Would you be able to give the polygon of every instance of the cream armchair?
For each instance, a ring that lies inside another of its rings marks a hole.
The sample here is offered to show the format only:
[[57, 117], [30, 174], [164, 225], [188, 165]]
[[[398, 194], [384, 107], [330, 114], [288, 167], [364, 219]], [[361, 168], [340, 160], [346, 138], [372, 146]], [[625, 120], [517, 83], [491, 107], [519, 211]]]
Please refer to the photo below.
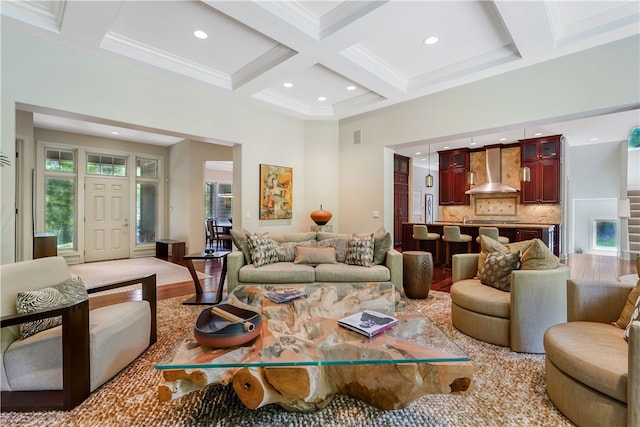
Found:
[[[85, 297], [81, 301], [42, 309], [26, 314], [17, 314], [16, 302], [17, 294], [22, 291], [37, 291], [68, 281], [73, 277], [63, 257], [49, 257], [0, 266], [1, 353], [0, 368], [1, 407], [3, 411], [44, 410], [68, 410], [81, 403], [89, 394], [124, 368], [156, 341], [156, 279], [154, 275], [88, 289], [89, 294], [137, 284], [142, 284], [142, 301], [129, 301], [89, 310], [89, 301]], [[62, 316], [62, 324], [21, 339], [19, 324]]]
[[634, 285], [627, 283], [581, 279], [567, 281], [568, 322], [551, 327], [545, 334], [544, 343], [546, 351], [545, 376], [547, 393], [558, 409], [573, 422], [582, 427], [627, 426], [640, 426], [640, 322], [634, 322], [630, 329], [628, 342], [623, 339], [624, 330], [612, 325], [620, 315], [630, 292]]
[[452, 269], [451, 305], [452, 323], [460, 331], [470, 336], [490, 343], [510, 347], [513, 351], [531, 353], [544, 353], [543, 336], [546, 329], [555, 324], [566, 322], [567, 317], [566, 296], [566, 281], [569, 276], [569, 268], [563, 265], [551, 270], [514, 270], [511, 274], [510, 292], [505, 292], [483, 284], [476, 278], [478, 267], [479, 254], [457, 254], [453, 256]]

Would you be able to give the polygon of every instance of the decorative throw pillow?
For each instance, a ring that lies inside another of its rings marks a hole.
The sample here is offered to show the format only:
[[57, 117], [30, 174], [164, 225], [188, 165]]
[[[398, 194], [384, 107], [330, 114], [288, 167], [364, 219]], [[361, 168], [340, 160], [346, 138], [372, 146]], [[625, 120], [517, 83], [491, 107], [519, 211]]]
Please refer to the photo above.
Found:
[[640, 321], [640, 295], [636, 300], [630, 320], [628, 324], [625, 329], [624, 335], [624, 339], [628, 342], [631, 326], [634, 321]]
[[332, 263], [336, 263], [336, 252], [334, 247], [318, 247], [296, 246], [296, 256], [293, 264], [305, 264], [314, 265]]
[[527, 248], [533, 244], [533, 240], [529, 240], [511, 243], [504, 245], [497, 241], [484, 235], [480, 235], [480, 239], [481, 251], [479, 255], [477, 276], [480, 277], [483, 268], [488, 254], [495, 251], [506, 253], [523, 253]]
[[622, 329], [626, 328], [630, 321], [633, 311], [635, 302], [640, 295], [640, 280], [638, 280], [637, 284], [630, 292], [628, 296], [622, 311], [618, 320], [616, 320], [613, 324], [618, 327]]
[[557, 268], [560, 265], [559, 260], [542, 240], [536, 238], [532, 241], [531, 245], [522, 252], [521, 267], [522, 270], [545, 270]]
[[243, 254], [245, 258], [245, 264], [249, 264], [252, 262], [250, 250], [248, 244], [248, 240], [247, 236], [253, 234], [243, 229], [242, 231], [232, 229], [230, 230], [231, 238], [233, 243]]
[[386, 231], [384, 227], [380, 227], [378, 230], [373, 233], [374, 243], [374, 257], [373, 264], [378, 265], [383, 264], [385, 261], [387, 252], [391, 249], [392, 243], [392, 239], [390, 233]]
[[505, 253], [496, 251], [490, 253], [487, 255], [483, 269], [480, 275], [480, 282], [506, 292], [510, 292], [510, 278], [511, 272], [519, 267], [520, 259], [519, 253]]
[[317, 242], [317, 247], [334, 247], [336, 254], [336, 261], [342, 263], [346, 261], [347, 250], [349, 245], [350, 239], [344, 238], [329, 238]]
[[278, 262], [293, 262], [296, 257], [296, 246], [307, 246], [312, 247], [316, 245], [316, 240], [307, 240], [309, 241], [297, 242], [290, 242], [276, 243], [276, 249], [278, 253]]
[[[37, 291], [25, 291], [17, 293], [16, 310], [18, 314], [22, 314], [31, 313], [39, 310], [82, 301], [88, 298], [86, 288], [79, 277], [75, 277], [58, 285], [41, 289]], [[24, 339], [39, 332], [55, 327], [63, 323], [61, 316], [48, 318], [24, 323], [20, 325], [21, 338]]]
[[276, 249], [276, 242], [271, 239], [268, 233], [263, 234], [265, 235], [260, 236], [253, 234], [248, 236], [248, 245], [251, 252], [251, 258], [253, 263], [256, 268], [265, 265], [278, 262], [278, 253]]
[[350, 240], [345, 261], [346, 264], [355, 265], [359, 265], [367, 267], [371, 266], [373, 264], [374, 252], [374, 242], [373, 233], [366, 237], [362, 237], [354, 234]]

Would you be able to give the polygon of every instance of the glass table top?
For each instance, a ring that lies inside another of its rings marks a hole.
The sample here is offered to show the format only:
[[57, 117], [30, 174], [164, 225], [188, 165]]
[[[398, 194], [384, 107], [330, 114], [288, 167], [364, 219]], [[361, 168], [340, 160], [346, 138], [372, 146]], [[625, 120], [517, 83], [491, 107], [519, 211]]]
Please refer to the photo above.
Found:
[[[427, 317], [420, 313], [390, 313], [399, 319], [399, 324], [371, 338], [337, 325], [337, 319], [371, 306], [376, 310], [375, 302], [362, 295], [375, 295], [380, 290], [376, 288], [369, 290], [358, 285], [346, 293], [341, 288], [339, 297], [329, 284], [309, 289], [308, 296], [281, 305], [264, 298], [258, 298], [246, 289], [240, 289], [230, 295], [228, 303], [251, 309], [262, 314], [263, 320], [260, 333], [257, 338], [243, 345], [227, 348], [211, 348], [197, 342], [191, 330], [154, 366], [160, 370], [207, 368], [280, 367], [364, 364], [385, 364], [471, 361], [469, 357]], [[354, 311], [343, 310], [336, 313], [334, 308], [354, 294], [370, 306], [366, 307], [348, 304]], [[258, 293], [263, 293], [273, 288], [259, 287]]]

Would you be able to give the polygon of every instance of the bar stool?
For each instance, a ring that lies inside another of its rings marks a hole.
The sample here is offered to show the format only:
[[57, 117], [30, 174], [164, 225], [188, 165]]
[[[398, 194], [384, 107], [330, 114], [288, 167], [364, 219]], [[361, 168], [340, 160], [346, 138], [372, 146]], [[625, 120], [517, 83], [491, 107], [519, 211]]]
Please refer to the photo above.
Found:
[[472, 236], [465, 234], [461, 234], [459, 226], [443, 226], [443, 235], [442, 240], [446, 241], [446, 263], [448, 267], [451, 267], [450, 243], [467, 243], [467, 252], [471, 253]]
[[426, 240], [434, 240], [436, 245], [436, 252], [435, 259], [438, 263], [440, 259], [440, 234], [436, 233], [429, 233], [427, 225], [413, 225], [413, 233], [412, 235], [413, 239], [421, 241]]
[[509, 238], [503, 236], [499, 236], [499, 231], [497, 227], [479, 227], [478, 234], [479, 234], [475, 242], [480, 243], [480, 235], [484, 235], [497, 241], [503, 244], [509, 244]]

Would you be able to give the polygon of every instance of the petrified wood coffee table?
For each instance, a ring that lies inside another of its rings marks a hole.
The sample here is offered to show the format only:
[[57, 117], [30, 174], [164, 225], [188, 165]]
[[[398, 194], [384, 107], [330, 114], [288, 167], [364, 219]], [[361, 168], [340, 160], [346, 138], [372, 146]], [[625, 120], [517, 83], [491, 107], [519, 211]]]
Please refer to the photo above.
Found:
[[469, 357], [423, 314], [397, 314], [400, 324], [371, 339], [337, 326], [336, 319], [366, 308], [394, 313], [394, 289], [377, 284], [355, 285], [318, 285], [306, 287], [308, 297], [283, 304], [276, 304], [262, 297], [265, 291], [291, 286], [239, 286], [230, 295], [228, 303], [256, 310], [264, 315], [263, 329], [260, 337], [244, 346], [226, 349], [213, 349], [198, 344], [190, 331], [155, 367], [162, 370], [164, 382], [159, 388], [159, 398], [165, 402], [211, 384], [227, 384], [232, 381], [237, 395], [248, 408], [255, 409], [268, 404], [277, 404], [289, 411], [310, 411], [325, 408], [336, 393], [348, 394], [380, 409], [399, 409], [407, 406], [418, 397], [430, 393], [450, 393], [466, 391], [471, 385], [473, 367]]

